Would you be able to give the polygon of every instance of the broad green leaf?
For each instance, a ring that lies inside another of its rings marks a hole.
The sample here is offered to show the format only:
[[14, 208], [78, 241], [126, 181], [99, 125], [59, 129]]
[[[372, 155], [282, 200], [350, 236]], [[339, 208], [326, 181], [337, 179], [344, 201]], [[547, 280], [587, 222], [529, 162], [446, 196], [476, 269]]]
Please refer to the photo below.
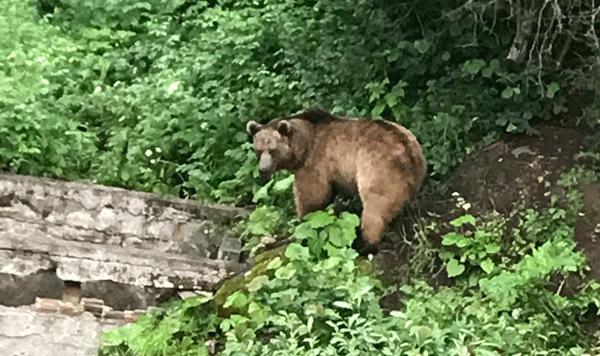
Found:
[[491, 259], [487, 259], [482, 262], [481, 261], [480, 267], [488, 274], [492, 272], [495, 266], [495, 265]]
[[200, 305], [204, 304], [212, 300], [213, 298], [213, 293], [207, 292], [202, 292], [195, 292], [199, 295], [185, 299], [185, 303], [190, 306], [196, 307]]
[[303, 260], [305, 261], [309, 259], [309, 251], [308, 247], [303, 246], [298, 243], [291, 243], [287, 248], [285, 252], [286, 257], [287, 257], [291, 260]]
[[343, 212], [341, 216], [342, 219], [346, 222], [348, 222], [349, 227], [355, 227], [359, 225], [360, 223], [360, 218], [355, 214], [350, 213], [346, 212]]
[[306, 222], [299, 225], [298, 226], [294, 231], [294, 236], [299, 240], [312, 239], [316, 239], [318, 235], [318, 231], [309, 224], [309, 223]]
[[480, 59], [473, 59], [465, 62], [463, 66], [463, 70], [467, 73], [471, 75], [475, 75], [485, 66], [486, 62]]
[[551, 98], [553, 98], [555, 94], [560, 88], [559, 84], [557, 82], [553, 82], [549, 85], [548, 86], [546, 92], [546, 97]]
[[380, 102], [378, 102], [376, 106], [371, 110], [371, 115], [374, 117], [380, 117], [381, 114], [386, 107], [386, 104], [382, 101]]
[[346, 241], [344, 241], [343, 236], [342, 230], [338, 227], [334, 226], [331, 226], [328, 231], [329, 235], [329, 241], [332, 245], [337, 247], [340, 248], [344, 247], [346, 245]]
[[255, 203], [267, 198], [269, 195], [269, 191], [270, 187], [274, 184], [274, 181], [270, 181], [259, 189], [254, 195], [252, 201], [255, 202]]
[[483, 77], [490, 78], [492, 76], [493, 72], [492, 68], [490, 67], [484, 67], [481, 72]]
[[447, 264], [446, 266], [447, 272], [449, 277], [454, 277], [459, 275], [463, 273], [465, 269], [464, 265], [459, 263], [459, 261], [455, 259], [451, 259]]
[[430, 44], [427, 40], [423, 39], [421, 40], [416, 40], [414, 43], [414, 45], [417, 50], [420, 54], [423, 54], [429, 50]]
[[290, 189], [294, 181], [294, 175], [290, 175], [290, 176], [276, 182], [273, 186], [273, 192], [278, 193], [280, 193], [289, 189]]
[[280, 257], [276, 257], [272, 260], [271, 260], [267, 266], [267, 270], [268, 268], [270, 270], [279, 268], [282, 264], [282, 261]]
[[288, 264], [283, 266], [279, 268], [275, 271], [275, 276], [279, 279], [285, 280], [289, 279], [295, 275], [296, 271], [296, 270], [292, 265]]
[[491, 243], [493, 244], [487, 244], [485, 248], [485, 249], [488, 254], [492, 254], [496, 253], [500, 251], [501, 247], [499, 244]]
[[233, 307], [235, 308], [239, 308], [247, 304], [248, 300], [248, 298], [245, 293], [244, 293], [240, 291], [236, 291], [228, 297], [223, 305], [226, 308]]
[[263, 284], [269, 280], [268, 276], [262, 275], [260, 275], [251, 280], [246, 286], [248, 290], [248, 291], [252, 293], [257, 291], [261, 288]]
[[464, 238], [464, 236], [455, 232], [451, 232], [449, 233], [448, 233], [443, 237], [442, 244], [446, 246], [452, 245], [457, 243], [460, 240]]
[[451, 221], [450, 223], [454, 226], [458, 227], [468, 223], [468, 224], [475, 225], [476, 221], [474, 217], [470, 214], [465, 214]]
[[268, 318], [270, 310], [271, 309], [267, 306], [260, 305], [259, 303], [253, 301], [249, 304], [248, 309], [248, 314], [252, 320], [253, 321], [257, 323], [262, 323]]
[[508, 87], [503, 90], [502, 95], [503, 98], [508, 99], [512, 97], [513, 95], [513, 89], [512, 87]]
[[335, 220], [335, 216], [334, 216], [329, 213], [325, 211], [317, 211], [306, 216], [306, 222], [304, 222], [314, 228], [319, 228], [330, 225]]

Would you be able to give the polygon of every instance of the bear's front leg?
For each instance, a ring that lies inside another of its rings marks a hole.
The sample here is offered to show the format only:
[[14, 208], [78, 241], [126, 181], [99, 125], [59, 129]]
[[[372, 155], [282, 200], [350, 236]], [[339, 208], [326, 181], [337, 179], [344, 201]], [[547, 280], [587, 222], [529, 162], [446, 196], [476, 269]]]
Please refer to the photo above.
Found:
[[295, 202], [297, 213], [299, 218], [302, 218], [306, 215], [312, 212], [325, 209], [331, 202], [333, 198], [333, 191], [330, 183], [322, 178], [317, 172], [304, 172], [300, 171], [295, 174], [294, 187]]

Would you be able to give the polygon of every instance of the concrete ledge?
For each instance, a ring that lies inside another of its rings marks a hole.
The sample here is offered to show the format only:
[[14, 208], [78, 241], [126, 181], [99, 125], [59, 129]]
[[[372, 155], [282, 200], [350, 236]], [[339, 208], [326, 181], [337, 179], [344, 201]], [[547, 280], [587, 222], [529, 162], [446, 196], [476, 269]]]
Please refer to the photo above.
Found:
[[92, 314], [87, 312], [75, 317], [59, 314], [38, 313], [24, 308], [13, 308], [0, 306], [0, 348], [2, 356], [88, 356], [97, 354], [99, 335], [103, 332], [115, 327], [117, 323], [108, 323], [99, 321]]

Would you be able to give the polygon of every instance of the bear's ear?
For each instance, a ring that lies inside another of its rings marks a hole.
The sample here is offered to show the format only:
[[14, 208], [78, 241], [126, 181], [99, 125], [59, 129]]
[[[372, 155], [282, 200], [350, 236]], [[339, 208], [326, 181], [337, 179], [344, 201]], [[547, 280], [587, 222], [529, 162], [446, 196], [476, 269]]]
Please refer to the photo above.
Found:
[[282, 136], [286, 136], [286, 137], [290, 135], [292, 131], [292, 126], [290, 122], [286, 120], [283, 120], [278, 123], [277, 130]]
[[255, 121], [249, 121], [246, 128], [248, 133], [253, 136], [262, 128], [262, 125], [258, 123]]

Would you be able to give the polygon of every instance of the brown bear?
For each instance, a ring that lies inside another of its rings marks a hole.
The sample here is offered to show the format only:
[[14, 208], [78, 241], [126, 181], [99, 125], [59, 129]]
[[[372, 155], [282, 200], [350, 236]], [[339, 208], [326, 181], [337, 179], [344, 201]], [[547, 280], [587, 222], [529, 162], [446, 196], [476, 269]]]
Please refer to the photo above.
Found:
[[309, 213], [326, 208], [333, 200], [335, 191], [341, 191], [360, 195], [363, 205], [361, 224], [362, 240], [358, 249], [362, 253], [374, 253], [383, 232], [390, 220], [398, 214], [403, 206], [419, 189], [426, 173], [427, 165], [422, 149], [416, 138], [409, 130], [398, 124], [382, 120], [351, 119], [337, 116], [322, 110], [313, 109], [288, 117], [274, 119], [263, 125], [251, 120], [247, 125], [247, 130], [253, 137], [255, 151], [260, 163], [261, 176], [267, 179], [278, 170], [287, 169], [295, 173], [294, 190], [297, 213], [300, 218]]

